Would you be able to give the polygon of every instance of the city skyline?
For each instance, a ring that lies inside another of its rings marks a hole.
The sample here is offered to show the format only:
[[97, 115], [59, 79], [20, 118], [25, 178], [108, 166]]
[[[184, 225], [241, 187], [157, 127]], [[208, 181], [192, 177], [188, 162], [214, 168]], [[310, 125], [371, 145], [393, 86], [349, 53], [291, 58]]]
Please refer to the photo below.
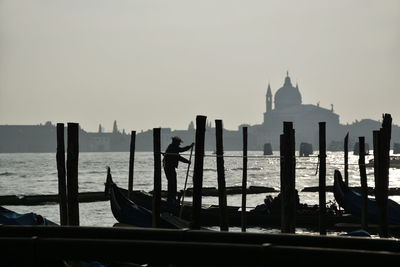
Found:
[[394, 124], [400, 124], [400, 111], [397, 107], [400, 94], [397, 78], [400, 74], [400, 3], [396, 1], [308, 1], [299, 3], [295, 1], [272, 1], [245, 3], [237, 1], [170, 1], [166, 3], [159, 1], [74, 1], [40, 2], [2, 0], [0, 6], [0, 124], [37, 124], [47, 122], [78, 122], [86, 131], [97, 132], [100, 123], [110, 132], [115, 119], [120, 129], [141, 131], [157, 127], [177, 129], [187, 129], [189, 123], [198, 115], [206, 115], [211, 122], [222, 118], [225, 128], [235, 130], [241, 124], [255, 125], [262, 122], [268, 83], [274, 95], [283, 84], [287, 72], [302, 92], [303, 103], [317, 105], [330, 110], [332, 103], [342, 125], [364, 119], [380, 120], [383, 113], [392, 114]]

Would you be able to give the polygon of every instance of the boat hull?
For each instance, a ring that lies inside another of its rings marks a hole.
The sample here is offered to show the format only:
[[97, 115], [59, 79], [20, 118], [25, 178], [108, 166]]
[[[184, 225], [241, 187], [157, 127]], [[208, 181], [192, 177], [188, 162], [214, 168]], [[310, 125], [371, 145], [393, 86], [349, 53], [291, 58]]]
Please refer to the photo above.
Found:
[[[348, 188], [343, 181], [340, 171], [335, 170], [334, 179], [334, 195], [336, 200], [339, 204], [347, 212], [357, 217], [361, 217], [361, 211], [362, 207], [361, 196], [360, 194]], [[399, 225], [400, 223], [400, 204], [388, 198], [388, 224]], [[377, 205], [376, 200], [372, 198], [368, 198], [367, 207], [368, 213], [367, 217], [369, 222], [374, 223], [379, 223], [379, 213]]]

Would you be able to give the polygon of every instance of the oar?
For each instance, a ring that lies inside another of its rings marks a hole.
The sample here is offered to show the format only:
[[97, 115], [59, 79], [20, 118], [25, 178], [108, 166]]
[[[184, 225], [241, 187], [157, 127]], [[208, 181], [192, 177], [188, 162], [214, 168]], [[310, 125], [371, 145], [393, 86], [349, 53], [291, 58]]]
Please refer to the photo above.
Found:
[[193, 147], [192, 145], [190, 152], [190, 154], [188, 166], [186, 176], [184, 187], [181, 203], [180, 214], [179, 212], [179, 217], [182, 218], [183, 207], [184, 205], [184, 201], [186, 189], [188, 177], [191, 163], [192, 151], [193, 151]]

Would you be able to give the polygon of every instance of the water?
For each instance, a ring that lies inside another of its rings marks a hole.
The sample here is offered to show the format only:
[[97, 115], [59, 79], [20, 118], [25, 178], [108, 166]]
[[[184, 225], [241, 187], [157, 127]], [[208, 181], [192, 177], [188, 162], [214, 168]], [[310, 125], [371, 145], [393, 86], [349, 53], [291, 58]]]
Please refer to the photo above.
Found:
[[[0, 154], [0, 195], [23, 195], [54, 194], [58, 193], [56, 158], [55, 153], [17, 153], [13, 154]], [[128, 180], [129, 152], [111, 152], [109, 153], [79, 153], [79, 192], [103, 191], [106, 177], [106, 167], [110, 166], [114, 181], [121, 187], [127, 188]], [[273, 156], [263, 156], [261, 151], [249, 151], [248, 156], [248, 186], [268, 186], [279, 190], [280, 184], [280, 171], [279, 152], [275, 151]], [[300, 201], [311, 205], [318, 204], [318, 193], [306, 193], [301, 191], [304, 187], [318, 186], [318, 175], [316, 171], [318, 158], [314, 155], [310, 157], [296, 157], [296, 188], [299, 192]], [[80, 217], [80, 226], [100, 226], [111, 227], [117, 222], [111, 213], [110, 202], [79, 203]], [[134, 170], [134, 189], [149, 191], [153, 189], [153, 152], [136, 152]], [[241, 151], [226, 151], [224, 161], [226, 182], [226, 186], [240, 186], [242, 178], [242, 164]], [[17, 212], [36, 212], [59, 224], [59, 208], [58, 204], [35, 206], [6, 206]], [[215, 155], [208, 151], [204, 160], [203, 187], [217, 187], [217, 176]], [[343, 152], [327, 152], [327, 170], [326, 185], [332, 185], [334, 169], [338, 169], [343, 172], [344, 167]], [[349, 153], [349, 186], [360, 186], [360, 181], [358, 164], [358, 157]], [[250, 209], [262, 203], [267, 193], [247, 195], [247, 204]], [[389, 187], [400, 187], [400, 169], [390, 169]], [[183, 189], [188, 165], [180, 163], [178, 170], [178, 190]], [[228, 195], [228, 205], [241, 206], [241, 195]], [[368, 185], [374, 187], [373, 169], [367, 168]], [[210, 204], [217, 204], [219, 200], [215, 197], [203, 197], [203, 203]], [[189, 171], [188, 187], [192, 186], [192, 179], [193, 163]], [[162, 188], [166, 191], [167, 181], [163, 172], [162, 177]], [[326, 201], [334, 201], [333, 193], [327, 192]], [[249, 231], [278, 231], [278, 230], [254, 228]], [[400, 203], [400, 196], [390, 196], [394, 200]], [[296, 232], [300, 233], [307, 230], [297, 228]], [[368, 155], [366, 162], [373, 156]], [[278, 193], [268, 193], [274, 196]], [[188, 154], [182, 154], [188, 158]]]

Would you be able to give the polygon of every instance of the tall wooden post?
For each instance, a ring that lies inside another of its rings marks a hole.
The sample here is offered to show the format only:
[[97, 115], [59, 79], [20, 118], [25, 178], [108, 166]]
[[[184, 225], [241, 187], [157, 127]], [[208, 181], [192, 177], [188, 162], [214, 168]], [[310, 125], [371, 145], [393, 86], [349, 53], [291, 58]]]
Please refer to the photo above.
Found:
[[380, 187], [379, 191], [382, 191], [381, 196], [382, 200], [377, 200], [377, 202], [381, 202], [383, 203], [378, 205], [381, 206], [380, 211], [380, 215], [382, 223], [382, 237], [389, 237], [388, 220], [388, 199], [389, 179], [390, 157], [390, 148], [392, 125], [392, 118], [390, 114], [384, 114], [383, 119], [381, 131], [381, 144], [383, 148], [381, 151], [382, 152], [381, 157], [382, 166], [381, 175]]
[[348, 144], [349, 134], [347, 133], [344, 140], [344, 172], [345, 184], [348, 185], [348, 153]]
[[242, 193], [241, 222], [242, 232], [246, 232], [247, 221], [246, 212], [246, 208], [247, 204], [246, 204], [247, 184], [247, 159], [248, 139], [248, 130], [247, 126], [242, 128], [243, 134], [243, 162], [242, 189]]
[[135, 148], [135, 145], [136, 131], [131, 131], [130, 151], [129, 166], [129, 172], [128, 191], [128, 198], [130, 198], [133, 188], [134, 167]]
[[58, 176], [58, 186], [59, 196], [60, 218], [60, 225], [67, 225], [68, 221], [67, 197], [66, 176], [65, 157], [64, 124], [62, 123], [57, 123], [57, 149], [56, 156]]
[[78, 190], [78, 169], [79, 147], [79, 123], [68, 123], [68, 136], [67, 159], [67, 188], [68, 210], [68, 225], [79, 226], [79, 213]]
[[208, 117], [199, 115], [196, 118], [196, 126], [195, 149], [195, 160], [194, 164], [193, 185], [193, 203], [192, 207], [193, 209], [192, 218], [192, 222], [191, 229], [200, 229], [200, 216], [201, 212], [202, 190], [203, 176], [204, 154], [205, 133], [206, 119]]
[[320, 235], [326, 235], [326, 178], [326, 122], [319, 122], [319, 157], [320, 161], [319, 172], [319, 207], [320, 211], [319, 218], [319, 225]]
[[388, 237], [388, 188], [389, 182], [390, 150], [391, 128], [392, 119], [390, 114], [384, 114], [382, 125], [382, 128], [378, 131], [373, 131], [374, 143], [374, 152], [375, 192], [375, 196], [378, 209], [380, 228], [379, 233], [380, 237]]
[[228, 222], [227, 203], [226, 188], [224, 168], [223, 147], [223, 129], [222, 120], [215, 120], [216, 126], [216, 159], [217, 165], [218, 187], [219, 202], [220, 218], [220, 231], [228, 231], [229, 229]]
[[153, 191], [152, 214], [152, 227], [157, 229], [160, 225], [160, 214], [161, 192], [161, 139], [160, 134], [161, 136], [161, 128], [153, 128], [153, 146], [154, 168], [154, 186]]
[[379, 235], [382, 237], [386, 236], [385, 235], [385, 223], [382, 216], [381, 216], [383, 212], [381, 212], [382, 205], [382, 201], [381, 178], [381, 168], [382, 170], [381, 161], [381, 156], [380, 158], [382, 148], [380, 142], [381, 131], [377, 130], [373, 132], [373, 143], [374, 151], [373, 150], [374, 157], [374, 172], [375, 192], [375, 197], [377, 205], [379, 220], [378, 218], [379, 224]]
[[362, 229], [367, 230], [368, 228], [368, 212], [367, 214], [368, 206], [368, 195], [367, 178], [365, 162], [365, 138], [363, 137], [359, 137], [359, 168], [360, 172], [361, 194], [361, 223]]
[[292, 122], [284, 122], [284, 133], [281, 137], [281, 142], [280, 146], [281, 154], [281, 211], [281, 232], [286, 233], [295, 233], [295, 223], [296, 203], [295, 180], [295, 142], [294, 131]]

